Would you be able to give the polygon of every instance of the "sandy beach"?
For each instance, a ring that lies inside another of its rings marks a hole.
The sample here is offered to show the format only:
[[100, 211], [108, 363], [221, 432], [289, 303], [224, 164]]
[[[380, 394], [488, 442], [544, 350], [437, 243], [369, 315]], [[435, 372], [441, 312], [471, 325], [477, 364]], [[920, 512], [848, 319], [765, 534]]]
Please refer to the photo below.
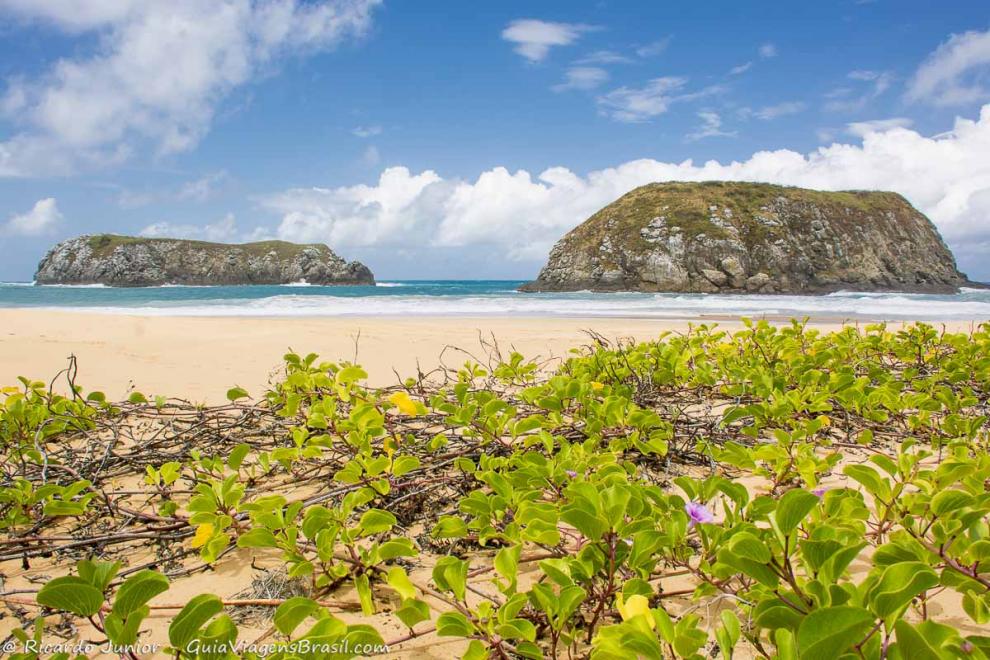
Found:
[[[66, 366], [69, 355], [76, 355], [79, 367], [78, 381], [86, 389], [101, 389], [111, 398], [123, 398], [132, 387], [146, 394], [162, 394], [211, 403], [222, 401], [229, 386], [244, 386], [253, 396], [261, 395], [285, 352], [318, 353], [323, 359], [356, 361], [367, 370], [371, 384], [385, 385], [397, 383], [396, 372], [405, 377], [440, 366], [459, 367], [470, 355], [485, 362], [493, 338], [504, 354], [514, 349], [529, 357], [556, 359], [567, 356], [569, 349], [590, 343], [589, 330], [606, 338], [646, 340], [667, 331], [685, 331], [691, 323], [716, 323], [729, 330], [743, 328], [739, 319], [702, 318], [691, 320], [603, 318], [439, 317], [398, 318], [376, 317], [301, 318], [157, 317], [94, 313], [0, 309], [0, 384], [15, 384], [17, 376], [48, 380]], [[827, 330], [842, 326], [837, 320], [818, 320], [810, 324]], [[951, 330], [967, 330], [975, 324], [968, 322], [944, 323]]]

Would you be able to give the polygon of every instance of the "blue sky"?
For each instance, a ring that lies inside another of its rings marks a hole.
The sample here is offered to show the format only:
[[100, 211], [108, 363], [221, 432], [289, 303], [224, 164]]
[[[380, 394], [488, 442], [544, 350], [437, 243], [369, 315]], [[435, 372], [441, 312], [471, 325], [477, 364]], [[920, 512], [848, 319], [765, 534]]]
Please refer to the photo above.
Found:
[[669, 178], [742, 178], [827, 188], [883, 188], [898, 190], [933, 218], [969, 275], [989, 280], [990, 148], [990, 78], [990, 10], [971, 1], [703, 2], [377, 2], [373, 0], [174, 2], [147, 0], [0, 0], [0, 280], [28, 280], [44, 251], [56, 240], [92, 232], [182, 236], [237, 241], [265, 238], [327, 242], [345, 257], [363, 259], [381, 278], [534, 277], [553, 241], [604, 204], [639, 184]]

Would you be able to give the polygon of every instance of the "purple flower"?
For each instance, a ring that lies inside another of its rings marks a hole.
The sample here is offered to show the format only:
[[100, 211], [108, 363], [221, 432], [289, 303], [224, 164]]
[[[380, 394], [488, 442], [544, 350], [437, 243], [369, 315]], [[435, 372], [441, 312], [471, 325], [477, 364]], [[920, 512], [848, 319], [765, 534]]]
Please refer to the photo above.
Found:
[[714, 521], [714, 515], [704, 504], [692, 501], [685, 505], [685, 510], [690, 518], [689, 527], [693, 527], [696, 523], [710, 523]]
[[823, 497], [828, 488], [824, 486], [819, 486], [810, 492], [819, 498]]
[[577, 471], [571, 470], [567, 470], [565, 471], [566, 475], [572, 479], [577, 477], [578, 475]]

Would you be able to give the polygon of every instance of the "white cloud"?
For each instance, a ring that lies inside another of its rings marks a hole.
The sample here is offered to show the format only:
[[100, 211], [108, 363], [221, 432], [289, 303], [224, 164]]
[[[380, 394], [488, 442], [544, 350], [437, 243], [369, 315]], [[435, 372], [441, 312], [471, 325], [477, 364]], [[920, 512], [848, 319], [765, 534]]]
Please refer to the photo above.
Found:
[[729, 71], [729, 75], [738, 75], [743, 73], [749, 70], [753, 64], [751, 60], [742, 64], [734, 67]]
[[781, 117], [800, 113], [806, 108], [806, 104], [802, 102], [785, 102], [770, 106], [767, 106], [755, 111], [754, 114], [757, 118], [767, 121]]
[[609, 74], [605, 69], [598, 67], [581, 66], [579, 67], [571, 67], [565, 73], [565, 81], [552, 87], [553, 91], [560, 92], [572, 90], [591, 90], [601, 85], [609, 79]]
[[722, 119], [718, 113], [711, 111], [704, 111], [697, 113], [698, 117], [702, 120], [702, 124], [694, 131], [685, 136], [688, 141], [694, 141], [709, 137], [735, 137], [736, 131], [728, 132], [722, 130]]
[[908, 101], [923, 101], [939, 106], [951, 106], [981, 101], [990, 98], [990, 90], [984, 83], [990, 71], [990, 30], [983, 32], [973, 31], [953, 35], [936, 49], [920, 66], [909, 83], [906, 95]]
[[323, 0], [317, 3], [300, 0], [218, 0], [211, 2], [159, 0], [101, 0], [37, 2], [30, 0], [1, 0], [0, 14], [19, 20], [45, 23], [96, 44], [89, 53], [59, 59], [37, 78], [13, 78], [0, 104], [0, 110], [17, 128], [15, 135], [0, 144], [0, 176], [67, 173], [82, 167], [119, 163], [144, 148], [161, 155], [189, 150], [207, 133], [219, 104], [234, 89], [267, 72], [284, 57], [329, 49], [348, 37], [363, 35], [371, 24], [371, 12], [381, 0]]
[[356, 127], [351, 131], [354, 136], [361, 138], [366, 138], [379, 135], [383, 132], [383, 128], [379, 125], [371, 125], [369, 126], [362, 126]]
[[825, 104], [824, 109], [829, 112], [839, 112], [850, 113], [862, 111], [870, 102], [884, 94], [892, 85], [894, 78], [890, 71], [852, 70], [847, 75], [847, 79], [863, 83], [869, 83], [869, 89], [856, 94], [856, 89], [852, 87], [839, 87], [829, 91], [824, 95], [830, 100]]
[[672, 41], [672, 37], [668, 36], [661, 39], [636, 48], [636, 53], [639, 57], [644, 58], [654, 57], [659, 55], [666, 51]]
[[203, 225], [181, 224], [175, 224], [167, 222], [159, 222], [147, 226], [139, 232], [139, 236], [158, 238], [175, 238], [203, 240], [217, 242], [229, 242], [235, 240], [238, 235], [235, 217], [232, 213], [228, 213], [225, 217], [214, 223]]
[[758, 53], [761, 58], [766, 59], [772, 58], [778, 56], [778, 50], [775, 44], [771, 43], [763, 43], [758, 49]]
[[635, 123], [647, 121], [666, 112], [672, 103], [694, 100], [721, 92], [723, 88], [719, 86], [711, 86], [696, 92], [688, 92], [682, 91], [689, 79], [682, 77], [671, 76], [656, 78], [648, 81], [640, 88], [623, 86], [598, 97], [597, 101], [601, 113], [617, 121]]
[[520, 19], [511, 22], [501, 33], [502, 39], [516, 44], [514, 50], [528, 60], [532, 62], [538, 62], [544, 59], [552, 47], [569, 45], [577, 41], [582, 34], [595, 28], [587, 25], [566, 23], [550, 22], [534, 19]]
[[606, 50], [600, 50], [588, 54], [575, 61], [575, 64], [582, 65], [622, 64], [633, 62], [630, 58], [614, 51]]
[[381, 161], [381, 155], [379, 149], [374, 145], [370, 145], [363, 150], [360, 160], [361, 164], [367, 167], [373, 167], [378, 165]]
[[523, 170], [512, 172], [499, 166], [485, 172], [472, 181], [447, 180], [430, 170], [415, 175], [402, 166], [386, 169], [376, 184], [336, 188], [292, 189], [262, 200], [264, 206], [282, 216], [276, 234], [288, 240], [324, 241], [337, 248], [377, 246], [410, 249], [450, 246], [485, 256], [494, 250], [511, 258], [541, 263], [554, 241], [602, 207], [637, 186], [656, 181], [742, 180], [778, 183], [830, 190], [869, 189], [898, 191], [934, 220], [966, 267], [986, 262], [983, 250], [990, 242], [990, 135], [990, 105], [986, 105], [978, 120], [958, 119], [952, 132], [930, 138], [903, 127], [866, 133], [859, 144], [834, 144], [803, 154], [790, 150], [760, 151], [743, 161], [694, 163], [690, 160], [677, 163], [640, 159], [582, 176], [562, 167], [552, 167], [535, 176]]
[[22, 236], [38, 236], [49, 233], [63, 220], [63, 214], [58, 210], [55, 198], [45, 198], [36, 202], [30, 211], [12, 216], [3, 226], [4, 233]]
[[865, 137], [868, 133], [886, 132], [898, 128], [907, 128], [914, 124], [911, 119], [902, 117], [896, 117], [885, 119], [873, 120], [854, 122], [847, 124], [846, 130], [851, 134], [860, 137]]
[[230, 178], [226, 171], [220, 170], [186, 183], [181, 186], [175, 196], [180, 200], [190, 200], [202, 202], [207, 200], [214, 195], [219, 187], [225, 183]]

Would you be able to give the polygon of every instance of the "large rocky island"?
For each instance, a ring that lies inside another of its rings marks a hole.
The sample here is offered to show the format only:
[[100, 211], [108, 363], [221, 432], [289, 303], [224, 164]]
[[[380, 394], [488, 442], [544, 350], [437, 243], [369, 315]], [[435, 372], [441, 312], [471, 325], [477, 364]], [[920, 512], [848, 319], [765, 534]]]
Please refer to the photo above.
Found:
[[655, 183], [635, 189], [604, 208], [563, 237], [554, 247], [537, 280], [521, 287], [527, 291], [568, 291], [572, 290], [702, 292], [821, 293], [842, 290], [926, 292], [953, 292], [970, 283], [956, 268], [955, 260], [932, 223], [898, 194], [886, 192], [828, 192], [764, 184], [729, 182], [679, 183]]
[[167, 284], [202, 285], [281, 284], [299, 282], [321, 285], [357, 285], [374, 283], [373, 273], [358, 261], [347, 262], [323, 244], [302, 245], [281, 241], [267, 241], [243, 244], [226, 244], [177, 239], [132, 237], [105, 234], [82, 236], [65, 241], [52, 248], [40, 262], [35, 278], [36, 284], [101, 284], [124, 287], [154, 286]]

